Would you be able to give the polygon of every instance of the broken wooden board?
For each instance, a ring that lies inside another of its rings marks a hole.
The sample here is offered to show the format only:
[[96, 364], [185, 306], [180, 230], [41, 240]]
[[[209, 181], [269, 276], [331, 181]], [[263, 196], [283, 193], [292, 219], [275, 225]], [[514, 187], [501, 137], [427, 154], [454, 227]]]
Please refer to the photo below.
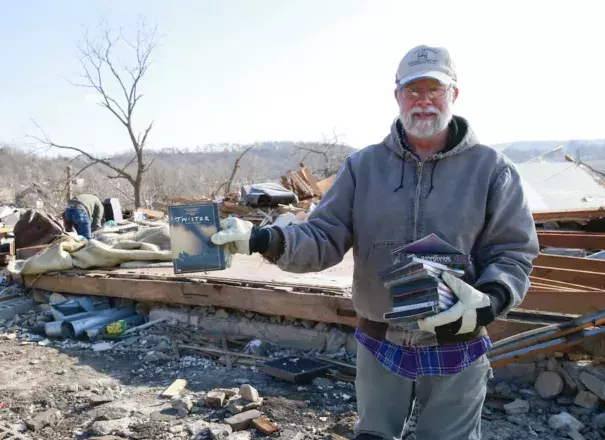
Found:
[[605, 272], [605, 260], [576, 257], [555, 255], [541, 253], [532, 263], [537, 266], [587, 271], [598, 272]]
[[187, 385], [187, 380], [181, 379], [176, 379], [171, 385], [160, 394], [161, 397], [171, 398], [180, 395]]
[[587, 233], [572, 231], [552, 231], [537, 231], [538, 239], [540, 245], [546, 247], [577, 249], [600, 250], [605, 249], [605, 233]]
[[530, 291], [519, 306], [519, 308], [545, 311], [558, 313], [579, 314], [579, 315], [602, 310], [605, 304], [605, 291]]
[[560, 281], [573, 284], [589, 286], [594, 288], [605, 289], [605, 273], [556, 268], [538, 266], [534, 266], [531, 275], [537, 277], [554, 281]]
[[599, 208], [579, 209], [572, 209], [557, 211], [536, 211], [532, 212], [534, 221], [539, 222], [569, 221], [579, 220], [584, 221], [605, 217], [605, 207], [597, 207]]

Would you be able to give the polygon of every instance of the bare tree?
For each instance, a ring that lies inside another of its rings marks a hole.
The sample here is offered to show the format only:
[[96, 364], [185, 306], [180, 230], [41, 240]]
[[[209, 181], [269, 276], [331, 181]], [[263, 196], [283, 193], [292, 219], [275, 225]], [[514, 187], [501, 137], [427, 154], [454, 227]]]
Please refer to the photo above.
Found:
[[221, 188], [225, 187], [224, 194], [226, 196], [230, 193], [233, 180], [238, 169], [240, 165], [239, 164], [244, 155], [250, 151], [254, 146], [253, 144], [247, 148], [241, 152], [241, 153], [235, 160], [229, 179], [221, 184], [213, 194], [213, 196], [219, 193]]
[[[144, 23], [139, 23], [134, 41], [126, 38], [122, 31], [114, 33], [108, 24], [103, 22], [101, 26], [101, 35], [92, 38], [86, 30], [83, 44], [78, 46], [80, 63], [83, 72], [81, 83], [71, 83], [75, 86], [93, 90], [100, 98], [98, 104], [110, 112], [124, 128], [134, 152], [133, 157], [124, 164], [118, 164], [114, 158], [98, 156], [79, 147], [54, 142], [46, 132], [36, 123], [40, 136], [29, 136], [47, 148], [54, 148], [76, 152], [87, 164], [71, 177], [76, 178], [85, 170], [96, 164], [100, 164], [114, 172], [107, 176], [111, 179], [124, 179], [131, 185], [134, 193], [134, 208], [142, 206], [141, 190], [144, 174], [152, 167], [153, 161], [146, 163], [145, 150], [149, 134], [153, 126], [153, 121], [149, 122], [142, 131], [138, 132], [134, 127], [133, 119], [137, 105], [143, 96], [139, 89], [141, 83], [150, 66], [152, 53], [157, 46], [157, 28], [148, 29]], [[131, 63], [121, 62], [123, 53], [128, 53]], [[134, 171], [130, 168], [134, 163]]]
[[311, 155], [318, 156], [323, 159], [324, 166], [323, 169], [315, 170], [320, 177], [326, 178], [337, 172], [337, 171], [345, 156], [339, 153], [340, 147], [343, 146], [339, 143], [340, 133], [339, 135], [334, 128], [331, 136], [322, 135], [322, 141], [314, 145], [303, 144], [301, 143], [297, 145], [297, 150], [305, 152], [300, 161], [304, 162], [307, 157]]

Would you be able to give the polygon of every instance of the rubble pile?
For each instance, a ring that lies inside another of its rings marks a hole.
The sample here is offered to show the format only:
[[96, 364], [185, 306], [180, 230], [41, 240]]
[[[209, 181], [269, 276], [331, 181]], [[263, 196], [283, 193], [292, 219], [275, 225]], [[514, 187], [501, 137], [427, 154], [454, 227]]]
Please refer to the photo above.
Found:
[[[32, 332], [54, 304], [69, 305], [69, 297], [52, 296], [49, 292], [10, 286], [4, 289], [4, 296], [23, 295], [18, 299], [29, 299], [31, 308], [15, 315], [0, 328], [0, 373], [26, 381], [46, 381], [29, 392], [9, 386], [0, 394], [0, 429], [26, 434], [31, 438], [91, 438], [107, 436], [123, 438], [212, 439], [268, 438], [285, 439], [327, 439], [352, 438], [356, 415], [354, 379], [356, 357], [338, 342], [339, 349], [327, 353], [326, 348], [301, 350], [286, 348], [251, 336], [235, 335], [206, 329], [204, 319], [263, 321], [267, 324], [285, 326], [286, 319], [212, 307], [197, 308], [197, 315], [186, 309], [182, 314], [143, 304], [127, 304], [146, 317], [146, 324], [128, 327], [117, 335], [98, 335], [94, 338], [50, 338]], [[554, 440], [562, 438], [597, 440], [605, 434], [605, 358], [588, 358], [584, 355], [558, 353], [496, 367], [489, 383], [483, 412], [485, 440], [515, 439], [523, 431], [534, 437]], [[262, 367], [266, 362], [294, 357], [320, 359], [331, 367], [308, 383], [291, 383], [268, 374]], [[305, 330], [328, 327], [322, 323], [288, 320], [290, 327]], [[414, 439], [416, 411], [410, 420], [407, 439]], [[8, 365], [22, 372], [15, 377]], [[90, 378], [90, 365], [99, 372]], [[188, 321], [197, 316], [197, 326]], [[180, 321], [178, 316], [186, 316], [187, 322]]]
[[[548, 357], [543, 356], [520, 363], [512, 363], [494, 370], [494, 377], [490, 380], [483, 415], [487, 428], [497, 426], [501, 435], [505, 436], [514, 427], [527, 430], [533, 437], [542, 437], [552, 435], [562, 438], [597, 440], [605, 438], [605, 363], [605, 359], [591, 359], [581, 355], [557, 353], [556, 356]], [[508, 427], [502, 426], [502, 416], [510, 423]]]
[[[168, 206], [178, 204], [189, 204], [213, 202], [219, 202], [219, 212], [222, 218], [233, 216], [250, 221], [257, 225], [263, 226], [267, 224], [273, 224], [279, 219], [278, 225], [287, 226], [305, 221], [309, 214], [333, 183], [334, 176], [320, 181], [316, 180], [311, 171], [301, 163], [299, 169], [295, 171], [290, 170], [281, 179], [281, 185], [273, 182], [269, 184], [271, 189], [279, 191], [280, 197], [268, 195], [263, 202], [247, 200], [245, 196], [245, 187], [238, 191], [231, 192], [222, 197], [194, 197], [172, 196], [168, 197], [163, 201], [154, 203], [154, 208], [162, 212], [167, 212]], [[293, 199], [291, 203], [283, 203], [283, 201]], [[288, 193], [291, 197], [287, 197]]]

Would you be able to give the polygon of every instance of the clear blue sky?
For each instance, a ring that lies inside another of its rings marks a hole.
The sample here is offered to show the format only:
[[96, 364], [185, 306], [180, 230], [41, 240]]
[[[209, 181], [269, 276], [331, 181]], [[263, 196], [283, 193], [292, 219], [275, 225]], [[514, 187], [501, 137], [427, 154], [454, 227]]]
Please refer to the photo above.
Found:
[[192, 147], [209, 143], [234, 142], [244, 143], [266, 140], [317, 140], [334, 127], [352, 147], [360, 147], [382, 140], [398, 110], [392, 95], [395, 68], [410, 47], [423, 43], [448, 46], [459, 68], [461, 95], [454, 111], [468, 118], [485, 144], [520, 140], [605, 138], [605, 88], [602, 84], [605, 67], [602, 44], [603, 5], [598, 1], [447, 1], [415, 2], [400, 0], [249, 0], [183, 1], [147, 0], [111, 1], [3, 1], [0, 12], [0, 97], [0, 141], [20, 143], [24, 132], [36, 132], [29, 121], [34, 117], [57, 141], [108, 153], [128, 149], [127, 139], [116, 121], [92, 100], [89, 91], [72, 87], [65, 79], [77, 80], [79, 72], [76, 47], [85, 26], [95, 26], [102, 17], [117, 26], [133, 26], [140, 16], [159, 26], [163, 39], [142, 89], [145, 94], [139, 109], [139, 121], [156, 120], [149, 147]]

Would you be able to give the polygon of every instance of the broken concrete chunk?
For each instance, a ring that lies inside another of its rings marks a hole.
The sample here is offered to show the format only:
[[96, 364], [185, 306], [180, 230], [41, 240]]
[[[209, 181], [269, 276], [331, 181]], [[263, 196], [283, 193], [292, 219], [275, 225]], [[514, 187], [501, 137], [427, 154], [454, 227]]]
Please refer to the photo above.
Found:
[[100, 436], [90, 437], [89, 440], [128, 440], [123, 437], [121, 437], [113, 435], [102, 435], [104, 436]]
[[171, 405], [173, 409], [179, 410], [183, 409], [184, 410], [188, 413], [191, 409], [193, 407], [193, 403], [190, 396], [176, 396], [171, 399]]
[[573, 440], [585, 440], [585, 437], [577, 431], [571, 430], [573, 431], [569, 431], [568, 434], [569, 438]]
[[196, 439], [226, 440], [233, 431], [229, 425], [218, 423], [210, 423], [200, 420], [186, 426], [188, 430]]
[[251, 435], [249, 431], [242, 431], [234, 433], [233, 433], [228, 436], [226, 440], [249, 440], [251, 439]]
[[216, 317], [221, 318], [227, 318], [230, 316], [228, 312], [223, 309], [218, 309], [215, 314]]
[[519, 414], [523, 414], [529, 412], [529, 402], [525, 400], [519, 399], [515, 399], [514, 401], [503, 405], [504, 410], [508, 415]]
[[106, 393], [108, 394], [96, 395], [91, 396], [89, 401], [91, 405], [98, 405], [111, 402], [114, 401], [114, 397], [112, 394]]
[[535, 383], [535, 388], [539, 395], [545, 399], [549, 399], [558, 396], [563, 390], [563, 381], [560, 375], [553, 371], [546, 371], [539, 374], [537, 379]]
[[330, 353], [337, 351], [344, 346], [347, 341], [347, 334], [333, 327], [327, 337], [326, 344], [326, 352]]
[[260, 397], [258, 392], [255, 388], [248, 384], [245, 384], [240, 386], [239, 393], [242, 398], [250, 402], [255, 402], [260, 399], [258, 398]]
[[576, 397], [574, 403], [579, 406], [589, 409], [594, 409], [598, 407], [599, 403], [599, 398], [591, 392], [587, 391], [581, 391]]
[[233, 414], [237, 414], [243, 412], [245, 403], [244, 399], [240, 396], [236, 396], [230, 399], [229, 399], [226, 405], [226, 408], [229, 413]]
[[535, 375], [536, 369], [535, 363], [531, 362], [527, 363], [511, 363], [507, 365], [507, 368], [510, 372], [513, 377], [522, 378], [531, 376], [533, 377]]
[[601, 399], [605, 400], [605, 382], [599, 378], [585, 371], [580, 374], [580, 380], [586, 387], [590, 391]]
[[91, 431], [95, 434], [100, 435], [105, 435], [114, 433], [123, 434], [127, 434], [131, 422], [129, 418], [123, 418], [121, 419], [105, 421], [95, 421], [91, 427]]
[[494, 392], [498, 395], [504, 397], [509, 397], [513, 395], [512, 389], [511, 388], [509, 384], [505, 382], [500, 382], [494, 386]]
[[257, 418], [252, 421], [252, 428], [256, 429], [256, 430], [261, 432], [266, 435], [270, 435], [275, 432], [279, 430], [278, 426], [270, 421], [266, 417], [262, 416]]
[[237, 395], [239, 393], [239, 389], [237, 388], [216, 388], [212, 390], [212, 391], [224, 393], [226, 398], [228, 399], [232, 397]]
[[176, 425], [169, 427], [169, 432], [174, 434], [179, 433], [183, 431], [184, 427], [183, 425]]
[[561, 413], [554, 415], [550, 417], [548, 422], [550, 427], [555, 430], [562, 429], [567, 429], [575, 431], [579, 431], [584, 428], [584, 424], [577, 420], [570, 414], [566, 412], [561, 412]]
[[102, 408], [102, 413], [98, 416], [98, 420], [115, 420], [123, 418], [130, 414], [130, 410], [124, 407], [110, 407], [106, 408]]
[[58, 423], [62, 416], [59, 410], [55, 408], [52, 408], [37, 414], [34, 418], [30, 420], [25, 422], [27, 428], [33, 431], [38, 431], [48, 426], [53, 426]]
[[161, 396], [164, 397], [173, 398], [171, 397], [178, 396], [183, 391], [187, 384], [187, 381], [183, 379], [177, 379], [165, 390], [161, 393]]
[[210, 391], [209, 393], [208, 391], [205, 401], [205, 405], [209, 407], [220, 408], [223, 406], [226, 397], [224, 392], [214, 391]]
[[156, 421], [171, 421], [176, 420], [176, 415], [177, 415], [176, 411], [175, 411], [171, 409], [169, 410], [155, 411], [150, 414], [150, 416], [151, 420]]
[[93, 344], [91, 348], [94, 350], [92, 351], [99, 352], [109, 350], [113, 348], [113, 344], [112, 344], [108, 342], [98, 342], [100, 343]]
[[578, 379], [574, 379], [569, 373], [568, 371], [563, 368], [559, 364], [554, 371], [560, 375], [564, 382], [564, 392], [569, 395], [573, 395], [577, 393], [578, 389], [577, 384]]
[[263, 398], [261, 396], [257, 401], [251, 402], [246, 403], [243, 408], [243, 411], [246, 411], [254, 409], [260, 408], [263, 402]]
[[262, 414], [257, 410], [251, 410], [244, 412], [240, 413], [225, 419], [225, 423], [229, 424], [234, 431], [244, 430], [249, 428], [253, 419], [260, 418]]

